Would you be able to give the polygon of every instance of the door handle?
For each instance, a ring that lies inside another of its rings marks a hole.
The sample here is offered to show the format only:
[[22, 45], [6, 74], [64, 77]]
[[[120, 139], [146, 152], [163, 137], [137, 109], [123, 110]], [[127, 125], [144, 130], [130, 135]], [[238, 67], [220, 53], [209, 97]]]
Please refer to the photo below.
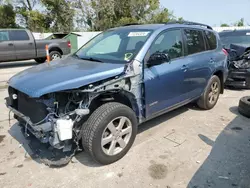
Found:
[[13, 46], [13, 43], [9, 43], [8, 46]]
[[183, 65], [181, 68], [181, 71], [182, 69], [185, 73], [188, 69], [188, 66], [187, 65]]
[[33, 45], [33, 43], [28, 43], [29, 45]]

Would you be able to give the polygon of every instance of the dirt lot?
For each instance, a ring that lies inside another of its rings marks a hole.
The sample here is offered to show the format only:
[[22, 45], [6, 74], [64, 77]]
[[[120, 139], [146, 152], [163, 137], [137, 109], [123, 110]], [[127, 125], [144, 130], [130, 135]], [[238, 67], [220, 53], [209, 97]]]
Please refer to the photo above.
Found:
[[[213, 110], [207, 111], [201, 111], [195, 107], [189, 105], [140, 125], [138, 134], [135, 142], [132, 148], [124, 158], [114, 164], [106, 166], [101, 166], [91, 160], [91, 158], [84, 152], [77, 154], [70, 164], [61, 168], [50, 168], [42, 164], [28, 155], [32, 153], [27, 145], [27, 142], [15, 121], [12, 119], [9, 126], [8, 113], [9, 113], [4, 104], [4, 98], [7, 94], [6, 89], [0, 88], [0, 108], [2, 113], [0, 115], [0, 187], [5, 188], [9, 187], [14, 188], [18, 187], [22, 188], [29, 187], [40, 188], [65, 187], [136, 187], [195, 188], [204, 188], [211, 187], [226, 188], [235, 187], [246, 188], [250, 187], [250, 120], [239, 115], [237, 111], [238, 100], [241, 96], [250, 95], [250, 91], [232, 91], [228, 90], [221, 96], [217, 105]], [[16, 72], [28, 67], [3, 67], [0, 67], [0, 82], [4, 83], [6, 79]]]

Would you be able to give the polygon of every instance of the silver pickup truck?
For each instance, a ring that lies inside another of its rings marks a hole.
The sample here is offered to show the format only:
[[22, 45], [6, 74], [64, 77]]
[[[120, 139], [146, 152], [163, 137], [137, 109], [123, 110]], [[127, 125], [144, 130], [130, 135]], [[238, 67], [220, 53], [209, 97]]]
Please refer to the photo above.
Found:
[[35, 40], [33, 34], [29, 30], [23, 29], [0, 29], [0, 62], [14, 61], [25, 60], [35, 59], [36, 62], [41, 63], [46, 62], [46, 53], [45, 46], [48, 45], [50, 58], [52, 60], [58, 59], [65, 55], [69, 54], [71, 50], [71, 46], [70, 41], [62, 39], [44, 40]]

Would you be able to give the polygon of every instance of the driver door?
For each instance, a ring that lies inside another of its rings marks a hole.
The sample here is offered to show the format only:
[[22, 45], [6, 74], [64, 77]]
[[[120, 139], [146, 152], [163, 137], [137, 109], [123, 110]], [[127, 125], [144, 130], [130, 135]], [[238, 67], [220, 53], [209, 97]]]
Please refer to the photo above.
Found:
[[144, 77], [145, 90], [146, 112], [146, 118], [156, 115], [161, 112], [184, 102], [187, 98], [184, 87], [184, 75], [187, 70], [183, 56], [184, 56], [184, 48], [183, 37], [181, 29], [174, 29], [165, 31], [159, 35], [153, 43], [147, 55], [148, 58], [153, 54], [157, 52], [168, 54], [170, 58], [170, 62], [164, 62], [158, 65], [151, 66], [150, 64], [147, 64], [147, 60], [145, 60], [146, 66], [145, 64]]

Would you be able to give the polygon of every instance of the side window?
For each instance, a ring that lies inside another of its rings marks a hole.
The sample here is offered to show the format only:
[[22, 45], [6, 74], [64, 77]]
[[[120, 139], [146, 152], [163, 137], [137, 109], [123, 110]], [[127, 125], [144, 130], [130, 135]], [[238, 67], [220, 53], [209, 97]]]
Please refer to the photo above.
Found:
[[109, 37], [108, 37], [103, 40], [102, 40], [91, 48], [87, 53], [87, 55], [96, 54], [109, 53], [118, 52], [118, 51], [121, 41], [120, 37], [117, 35], [113, 35]]
[[0, 31], [0, 41], [9, 41], [9, 36], [8, 31]]
[[24, 30], [12, 30], [8, 33], [10, 33], [10, 40], [17, 41], [21, 41], [30, 40], [30, 39], [26, 31]]
[[202, 31], [196, 30], [185, 29], [184, 31], [187, 44], [187, 47], [188, 55], [197, 53], [205, 51], [205, 44], [203, 36]]
[[208, 45], [208, 49], [211, 50], [213, 50], [217, 48], [217, 39], [214, 33], [213, 32], [205, 31], [205, 36], [207, 40]]
[[159, 35], [151, 47], [149, 53], [150, 51], [150, 55], [154, 54], [155, 53], [160, 52], [168, 54], [171, 60], [172, 59], [178, 58], [182, 56], [183, 56], [183, 45], [182, 34], [181, 30], [177, 29], [179, 30], [171, 30], [167, 31], [162, 34]]

